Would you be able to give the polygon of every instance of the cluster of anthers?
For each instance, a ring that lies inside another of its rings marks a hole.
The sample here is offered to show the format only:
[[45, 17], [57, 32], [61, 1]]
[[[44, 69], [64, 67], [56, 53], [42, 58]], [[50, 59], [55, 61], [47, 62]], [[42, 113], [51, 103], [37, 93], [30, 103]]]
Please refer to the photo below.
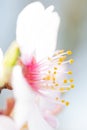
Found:
[[[73, 79], [69, 76], [67, 76], [73, 74], [72, 73], [72, 71], [68, 71], [64, 70], [65, 64], [70, 63], [68, 64], [72, 64], [74, 61], [73, 59], [69, 59], [68, 61], [67, 56], [72, 54], [72, 52], [70, 51], [66, 51], [66, 52], [63, 50], [59, 50], [61, 51], [56, 51], [51, 57], [45, 58], [38, 62], [37, 63], [33, 57], [33, 59], [30, 64], [27, 65], [29, 66], [24, 66], [23, 68], [23, 72], [24, 76], [27, 80], [28, 82], [34, 90], [40, 90], [40, 92], [43, 92], [44, 90], [45, 97], [46, 95], [47, 90], [49, 93], [52, 92], [51, 95], [50, 100], [54, 100], [52, 101], [56, 103], [61, 103], [66, 105], [67, 107], [69, 104], [69, 102], [64, 100], [65, 99], [61, 99], [59, 95], [61, 95], [61, 94], [70, 90], [73, 88], [74, 88]], [[55, 100], [52, 96], [52, 94], [56, 95], [58, 96], [54, 96], [55, 98]], [[69, 77], [69, 79], [66, 79], [65, 77]], [[60, 94], [55, 94], [55, 93], [59, 93]], [[66, 74], [67, 74], [69, 75], [66, 76]], [[37, 87], [38, 85], [38, 89]], [[43, 91], [41, 91], [42, 89]], [[63, 77], [64, 75], [64, 78]], [[47, 95], [48, 97], [48, 94]]]
[[[63, 93], [68, 91], [72, 89], [73, 88], [74, 88], [73, 80], [74, 81], [72, 78], [66, 79], [67, 78], [61, 79], [63, 78], [58, 79], [58, 78], [61, 73], [63, 74], [67, 73], [65, 74], [71, 75], [72, 73], [72, 71], [70, 70], [66, 72], [66, 71], [61, 68], [63, 68], [62, 66], [68, 63], [71, 64], [75, 61], [72, 59], [67, 60], [66, 57], [67, 59], [67, 55], [71, 55], [72, 53], [70, 50], [65, 52], [63, 51], [65, 50], [59, 50], [61, 51], [56, 51], [53, 55], [52, 57], [48, 57], [48, 64], [49, 64], [46, 69], [45, 67], [43, 72], [44, 72], [42, 79], [43, 85], [45, 90], [46, 89], [56, 91], [60, 92], [58, 93]], [[58, 95], [56, 98], [55, 96], [55, 101], [65, 104], [67, 107], [69, 104], [69, 102], [64, 100], [65, 99], [60, 99]]]

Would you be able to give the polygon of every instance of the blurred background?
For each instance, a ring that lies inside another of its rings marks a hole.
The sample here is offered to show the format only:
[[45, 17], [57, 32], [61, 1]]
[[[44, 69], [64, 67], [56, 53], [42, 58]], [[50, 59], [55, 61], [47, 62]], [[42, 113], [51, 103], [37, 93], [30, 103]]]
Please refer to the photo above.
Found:
[[[38, 0], [42, 2], [45, 6], [46, 7], [53, 4], [55, 6], [55, 10], [58, 11], [59, 14], [61, 18], [61, 22], [58, 37], [58, 42], [57, 47], [58, 49], [62, 49], [64, 48], [65, 50], [69, 49], [73, 51], [73, 58], [75, 59], [75, 63], [70, 67], [73, 71], [73, 76], [75, 80], [75, 89], [74, 89], [67, 94], [66, 93], [66, 97], [70, 102], [70, 106], [65, 108], [62, 112], [58, 117], [60, 124], [60, 126], [58, 130], [78, 130], [76, 129], [82, 130], [87, 129], [87, 77], [86, 79], [87, 71], [87, 57], [86, 59], [87, 53], [87, 0]], [[0, 46], [3, 50], [5, 53], [5, 51], [13, 40], [15, 39], [16, 25], [17, 17], [21, 10], [28, 4], [36, 0], [4, 0], [0, 0]], [[8, 90], [8, 92], [4, 90], [0, 96], [0, 108], [3, 108], [6, 97], [12, 96], [12, 92]]]

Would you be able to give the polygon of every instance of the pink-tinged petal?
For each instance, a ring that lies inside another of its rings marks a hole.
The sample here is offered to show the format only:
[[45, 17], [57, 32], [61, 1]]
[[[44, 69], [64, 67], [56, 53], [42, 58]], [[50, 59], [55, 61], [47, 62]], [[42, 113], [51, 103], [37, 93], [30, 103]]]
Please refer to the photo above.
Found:
[[35, 94], [27, 83], [23, 76], [22, 72], [22, 68], [19, 66], [15, 66], [13, 71], [12, 78], [12, 83], [14, 87], [13, 92], [15, 96], [16, 102], [15, 101], [14, 113], [13, 117], [18, 126], [21, 128], [22, 126], [25, 122], [28, 122], [28, 126], [30, 130], [53, 130], [55, 129], [51, 127], [53, 126], [50, 126], [44, 118], [35, 102], [35, 98], [36, 96]]
[[62, 111], [64, 107], [61, 105], [56, 105], [56, 106], [50, 113], [53, 115], [57, 115]]
[[58, 120], [56, 116], [52, 115], [49, 111], [46, 111], [44, 114], [44, 119], [54, 128], [58, 128], [59, 126]]
[[[55, 50], [57, 38], [58, 27], [59, 28], [60, 19], [58, 15], [54, 10], [53, 12], [54, 7], [52, 6], [51, 6], [46, 9], [44, 7], [40, 2], [35, 2], [30, 4], [26, 7], [25, 7], [23, 11], [19, 14], [17, 24], [16, 39], [20, 47], [22, 54], [22, 59], [24, 62], [26, 61], [24, 57], [30, 58], [32, 54], [36, 56], [37, 61], [41, 60], [42, 58], [47, 56], [48, 55], [53, 54], [51, 53]], [[45, 50], [45, 54], [44, 52]]]
[[31, 89], [29, 85], [27, 83], [23, 76], [22, 71], [22, 70], [21, 66], [18, 65], [14, 67], [12, 75], [12, 80], [11, 80], [13, 88], [13, 93], [16, 100], [13, 112], [13, 114], [14, 112], [13, 117], [18, 126], [21, 128], [24, 123], [27, 122], [28, 118], [30, 115], [29, 110], [32, 105], [32, 102], [34, 102], [35, 98], [34, 94]]
[[28, 83], [34, 91], [38, 91], [39, 88], [40, 90], [40, 86], [38, 82], [40, 79], [40, 75], [38, 75], [39, 67], [39, 66], [34, 57], [33, 56], [31, 60], [27, 65], [23, 65], [23, 67], [22, 71], [25, 78]]
[[32, 91], [31, 87], [26, 81], [23, 75], [22, 68], [20, 65], [16, 65], [13, 70], [12, 75], [11, 81], [13, 88], [14, 98], [17, 100], [21, 100], [19, 101], [23, 100], [27, 100], [28, 98], [28, 101], [32, 99], [32, 96], [34, 92]]
[[32, 130], [56, 130], [53, 128], [54, 127], [50, 125], [44, 118], [36, 105], [32, 103], [30, 107], [31, 111], [30, 109], [28, 121], [29, 125], [29, 129]]
[[13, 120], [8, 117], [4, 116], [0, 116], [0, 130], [19, 130]]

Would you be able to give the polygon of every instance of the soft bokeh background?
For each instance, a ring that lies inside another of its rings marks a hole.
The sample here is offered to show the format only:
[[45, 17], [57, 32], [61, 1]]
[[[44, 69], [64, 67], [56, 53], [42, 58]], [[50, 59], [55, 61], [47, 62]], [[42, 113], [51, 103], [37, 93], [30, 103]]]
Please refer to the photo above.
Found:
[[[61, 18], [61, 22], [60, 27], [58, 38], [58, 43], [57, 48], [62, 49], [63, 47], [66, 51], [66, 49], [71, 49], [73, 52], [73, 56], [75, 60], [75, 62], [73, 66], [72, 67], [74, 73], [73, 76], [75, 80], [75, 86], [77, 87], [66, 95], [67, 98], [71, 103], [69, 107], [65, 108], [63, 112], [58, 116], [60, 124], [59, 130], [82, 130], [87, 129], [87, 77], [87, 57], [86, 59], [87, 53], [87, 0], [38, 0], [41, 1], [47, 8], [47, 6], [52, 4], [54, 5], [56, 10], [58, 11]], [[5, 51], [10, 44], [15, 38], [16, 23], [17, 17], [20, 11], [28, 4], [36, 0], [0, 0], [0, 47]], [[4, 105], [5, 98], [10, 95], [11, 96], [12, 95], [10, 91], [3, 91], [1, 95], [0, 96], [0, 107], [1, 109]]]

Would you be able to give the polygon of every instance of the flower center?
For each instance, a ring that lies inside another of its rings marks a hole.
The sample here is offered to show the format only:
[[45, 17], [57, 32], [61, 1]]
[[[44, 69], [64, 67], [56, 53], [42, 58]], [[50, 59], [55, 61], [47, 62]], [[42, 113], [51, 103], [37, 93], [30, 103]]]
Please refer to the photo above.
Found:
[[23, 66], [23, 73], [25, 78], [30, 86], [33, 90], [38, 91], [39, 88], [40, 90], [40, 86], [38, 82], [38, 81], [42, 79], [40, 79], [39, 70], [39, 66], [34, 57], [33, 57], [28, 64], [24, 65]]
[[[74, 88], [74, 85], [72, 84], [73, 80], [72, 78], [66, 79], [66, 74], [71, 75], [72, 73], [72, 71], [67, 71], [63, 68], [65, 68], [65, 64], [69, 63], [72, 64], [74, 60], [72, 59], [66, 60], [67, 56], [67, 55], [71, 55], [73, 53], [70, 51], [64, 52], [64, 50], [60, 50], [62, 51], [56, 51], [51, 57], [47, 57], [47, 58], [40, 60], [42, 61], [36, 62], [36, 61], [34, 57], [33, 56], [31, 60], [27, 65], [23, 65], [23, 73], [25, 78], [29, 84], [32, 89], [36, 91], [42, 90], [46, 91], [50, 91], [62, 93], [69, 91], [72, 88]], [[55, 99], [55, 100], [67, 105], [70, 103], [66, 102], [64, 101], [66, 100], [60, 99], [60, 98], [56, 96]]]

